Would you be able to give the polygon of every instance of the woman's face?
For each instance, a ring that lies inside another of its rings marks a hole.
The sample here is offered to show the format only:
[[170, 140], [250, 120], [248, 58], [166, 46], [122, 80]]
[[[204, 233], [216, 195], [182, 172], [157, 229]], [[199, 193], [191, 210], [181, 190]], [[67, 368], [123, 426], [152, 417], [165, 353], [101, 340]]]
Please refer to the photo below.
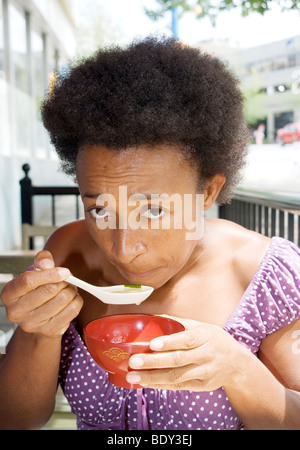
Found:
[[[101, 146], [90, 146], [80, 150], [77, 159], [77, 176], [81, 194], [84, 203], [86, 222], [90, 234], [106, 261], [114, 266], [124, 280], [132, 284], [144, 284], [158, 288], [180, 272], [185, 266], [193, 261], [201, 240], [198, 235], [192, 239], [187, 239], [187, 234], [190, 230], [191, 222], [196, 216], [197, 173], [173, 147], [161, 146], [149, 149], [145, 148], [130, 149], [120, 152], [113, 151]], [[186, 195], [192, 200], [193, 212], [191, 217], [184, 217], [184, 211], [188, 212], [188, 201]]]

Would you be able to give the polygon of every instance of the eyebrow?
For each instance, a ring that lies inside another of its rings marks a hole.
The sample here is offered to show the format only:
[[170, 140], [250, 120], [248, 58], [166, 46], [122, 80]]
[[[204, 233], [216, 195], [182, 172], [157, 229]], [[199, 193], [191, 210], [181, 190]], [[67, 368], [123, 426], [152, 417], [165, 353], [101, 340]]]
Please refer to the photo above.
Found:
[[[140, 200], [144, 200], [146, 196], [147, 201], [148, 200], [152, 198], [150, 197], [157, 194], [149, 193], [135, 193], [137, 194], [133, 194], [129, 197], [133, 200], [139, 201]], [[99, 193], [95, 194], [87, 192], [83, 195], [83, 198], [89, 198], [96, 199], [100, 196], [105, 194], [103, 194]]]
[[84, 198], [96, 198], [100, 195], [102, 194], [93, 194], [88, 192], [84, 194], [83, 197]]

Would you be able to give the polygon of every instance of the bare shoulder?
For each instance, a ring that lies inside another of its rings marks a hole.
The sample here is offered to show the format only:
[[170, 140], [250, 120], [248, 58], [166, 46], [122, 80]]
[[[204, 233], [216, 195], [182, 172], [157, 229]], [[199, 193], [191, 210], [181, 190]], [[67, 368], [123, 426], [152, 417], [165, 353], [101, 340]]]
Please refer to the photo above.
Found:
[[290, 389], [300, 391], [300, 360], [299, 356], [300, 344], [300, 319], [297, 320], [273, 333], [269, 334], [261, 343], [258, 355], [259, 358], [277, 378], [283, 384]]
[[248, 286], [251, 280], [257, 271], [271, 243], [271, 238], [267, 237], [255, 232], [248, 230], [241, 226], [229, 221], [220, 219], [215, 219], [213, 225], [215, 229], [215, 233], [219, 236], [218, 241], [218, 246], [223, 252], [227, 254], [227, 258], [231, 263], [237, 275], [244, 286]]
[[91, 238], [89, 234], [84, 220], [79, 220], [67, 224], [59, 228], [51, 235], [46, 244], [45, 249], [50, 251], [54, 258], [55, 264], [61, 266], [66, 265], [66, 261], [75, 256], [76, 255], [84, 255], [91, 245]]
[[245, 284], [248, 285], [254, 276], [262, 262], [271, 243], [271, 238], [259, 234], [240, 227], [240, 236], [237, 231], [236, 239], [234, 239], [234, 244], [236, 245], [234, 255], [234, 262], [236, 269], [240, 275], [240, 277], [244, 279]]

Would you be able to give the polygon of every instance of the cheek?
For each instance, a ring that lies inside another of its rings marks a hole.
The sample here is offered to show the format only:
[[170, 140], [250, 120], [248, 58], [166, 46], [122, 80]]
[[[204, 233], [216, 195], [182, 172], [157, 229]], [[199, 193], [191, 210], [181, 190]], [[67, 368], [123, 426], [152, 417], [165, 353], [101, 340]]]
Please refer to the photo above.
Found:
[[175, 265], [178, 260], [179, 265], [182, 259], [185, 259], [186, 255], [190, 253], [193, 245], [191, 241], [186, 240], [186, 230], [159, 230], [154, 239], [151, 240], [151, 248], [164, 257], [169, 260], [172, 260]]
[[96, 244], [99, 249], [106, 253], [108, 252], [112, 245], [112, 238], [113, 240], [112, 234], [110, 229], [108, 229], [102, 230], [97, 227], [96, 221], [92, 220], [86, 220], [86, 225], [90, 235]]

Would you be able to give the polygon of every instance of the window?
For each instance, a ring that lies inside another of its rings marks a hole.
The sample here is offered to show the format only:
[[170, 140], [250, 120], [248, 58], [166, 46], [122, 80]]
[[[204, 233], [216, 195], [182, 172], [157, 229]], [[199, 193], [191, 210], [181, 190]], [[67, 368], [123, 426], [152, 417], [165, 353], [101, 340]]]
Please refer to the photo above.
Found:
[[44, 62], [45, 58], [44, 53], [44, 40], [43, 36], [32, 29], [31, 34], [31, 39], [32, 71], [33, 100], [32, 98], [33, 106], [33, 110], [34, 140], [35, 154], [39, 157], [45, 157], [47, 153], [47, 146], [48, 148], [46, 133], [42, 124], [41, 113], [41, 104], [45, 91], [45, 71]]
[[28, 58], [26, 23], [25, 14], [18, 10], [11, 4], [9, 4], [9, 21], [10, 43], [10, 53], [12, 73], [12, 100], [13, 118], [14, 154], [23, 155], [30, 155], [31, 139], [30, 112], [29, 83]]
[[288, 58], [285, 56], [281, 56], [283, 57], [279, 57], [274, 60], [274, 70], [278, 70], [282, 69], [286, 67], [288, 67]]
[[296, 66], [296, 55], [295, 53], [288, 56], [288, 63], [289, 67], [292, 67]]
[[2, 1], [0, 1], [0, 79], [3, 79], [4, 77], [4, 27], [3, 18]]
[[10, 137], [9, 114], [9, 107], [8, 86], [7, 82], [5, 68], [6, 70], [4, 39], [4, 19], [3, 14], [2, 1], [0, 0], [0, 115], [1, 119], [0, 124], [0, 155], [8, 155], [10, 152]]
[[[32, 3], [29, 12], [26, 5], [30, 5], [32, 1], [6, 0], [0, 0], [0, 134], [0, 155], [45, 158], [53, 158], [48, 135], [42, 124], [41, 113], [41, 104], [47, 88], [54, 79], [54, 73], [60, 66], [65, 59], [64, 51], [61, 46], [61, 42], [46, 24], [47, 18], [42, 19], [40, 11], [41, 1], [37, 1], [39, 8], [35, 8]], [[45, 8], [51, 2], [44, 0]]]

